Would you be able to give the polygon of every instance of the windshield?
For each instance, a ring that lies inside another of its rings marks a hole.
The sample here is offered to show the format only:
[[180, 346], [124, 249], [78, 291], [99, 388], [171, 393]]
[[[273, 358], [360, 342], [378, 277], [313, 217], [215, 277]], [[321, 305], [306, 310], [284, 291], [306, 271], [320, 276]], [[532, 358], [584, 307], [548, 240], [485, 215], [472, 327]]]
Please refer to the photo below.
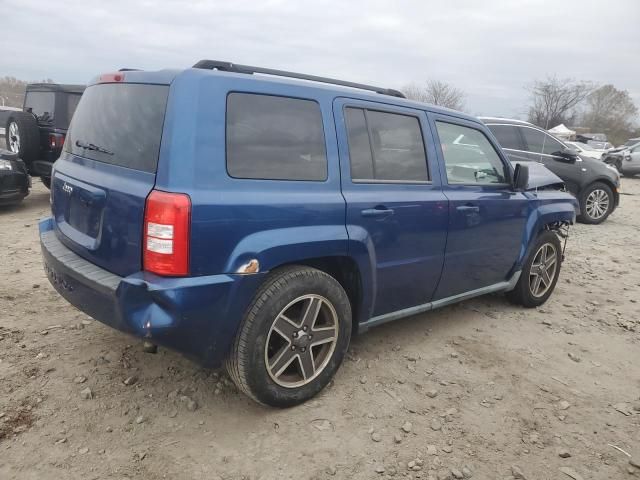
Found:
[[155, 173], [157, 166], [163, 124], [169, 87], [161, 85], [123, 84], [100, 84], [89, 87], [84, 93], [76, 109], [65, 144], [65, 151], [98, 161], [144, 171]]

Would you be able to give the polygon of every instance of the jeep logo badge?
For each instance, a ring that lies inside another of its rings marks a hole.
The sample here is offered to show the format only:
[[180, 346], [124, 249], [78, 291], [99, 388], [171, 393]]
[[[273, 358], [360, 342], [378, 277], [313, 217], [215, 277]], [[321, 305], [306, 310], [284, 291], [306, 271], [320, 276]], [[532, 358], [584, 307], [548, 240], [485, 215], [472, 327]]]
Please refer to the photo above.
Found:
[[65, 182], [62, 187], [62, 190], [68, 194], [71, 194], [73, 191], [73, 187]]

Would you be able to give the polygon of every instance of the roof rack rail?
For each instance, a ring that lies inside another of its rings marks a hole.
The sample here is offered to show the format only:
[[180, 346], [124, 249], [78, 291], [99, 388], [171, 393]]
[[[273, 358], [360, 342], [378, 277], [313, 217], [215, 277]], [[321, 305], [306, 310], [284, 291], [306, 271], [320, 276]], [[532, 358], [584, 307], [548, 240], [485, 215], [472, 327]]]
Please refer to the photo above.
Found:
[[280, 70], [236, 64], [229, 62], [213, 60], [199, 60], [192, 68], [216, 70], [239, 73], [252, 74], [256, 73], [261, 74], [286, 77], [338, 85], [371, 91], [381, 94], [402, 98], [406, 98], [404, 94], [397, 90], [377, 87], [369, 85], [352, 82], [329, 78]]

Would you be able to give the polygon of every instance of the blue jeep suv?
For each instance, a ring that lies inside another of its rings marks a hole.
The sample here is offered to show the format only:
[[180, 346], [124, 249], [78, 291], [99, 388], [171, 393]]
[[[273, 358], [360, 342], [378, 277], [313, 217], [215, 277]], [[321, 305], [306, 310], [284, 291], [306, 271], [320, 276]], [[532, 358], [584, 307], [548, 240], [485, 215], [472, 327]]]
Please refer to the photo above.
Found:
[[187, 70], [123, 71], [99, 76], [87, 88], [75, 112], [61, 156], [54, 166], [51, 187], [52, 216], [39, 224], [45, 271], [54, 288], [75, 307], [109, 326], [181, 352], [208, 366], [225, 365], [238, 388], [260, 403], [282, 407], [303, 403], [325, 387], [341, 364], [352, 335], [382, 323], [427, 311], [485, 293], [504, 292], [513, 301], [530, 308], [544, 303], [555, 288], [563, 257], [561, 239], [576, 216], [576, 200], [568, 193], [545, 188], [545, 172], [532, 173], [526, 165], [512, 167], [488, 128], [478, 120], [458, 112], [407, 100], [397, 91], [318, 77], [214, 61], [202, 61]]

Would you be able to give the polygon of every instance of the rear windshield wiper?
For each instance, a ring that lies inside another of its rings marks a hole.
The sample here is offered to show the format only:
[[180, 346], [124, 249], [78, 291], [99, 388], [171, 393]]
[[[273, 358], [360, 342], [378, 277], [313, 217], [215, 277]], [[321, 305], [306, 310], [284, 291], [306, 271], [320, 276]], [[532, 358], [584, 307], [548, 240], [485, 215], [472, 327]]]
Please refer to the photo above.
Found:
[[114, 153], [102, 147], [96, 145], [92, 143], [88, 143], [80, 141], [81, 140], [76, 140], [75, 145], [80, 148], [88, 150], [95, 151], [109, 155], [114, 155]]

